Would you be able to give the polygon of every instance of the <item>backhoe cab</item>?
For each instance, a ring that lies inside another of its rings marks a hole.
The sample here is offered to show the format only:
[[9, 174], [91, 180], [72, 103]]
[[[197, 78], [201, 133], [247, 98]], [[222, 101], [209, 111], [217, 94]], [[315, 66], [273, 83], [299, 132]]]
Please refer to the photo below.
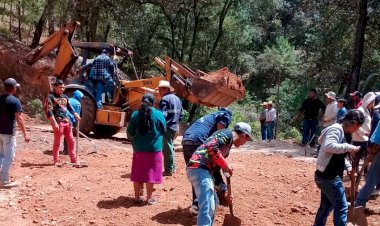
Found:
[[[85, 95], [81, 102], [82, 106], [80, 129], [84, 134], [88, 134], [92, 131], [98, 136], [105, 137], [109, 137], [117, 133], [122, 127], [126, 126], [129, 118], [133, 111], [137, 109], [140, 105], [142, 97], [147, 92], [155, 93], [155, 89], [158, 85], [160, 80], [168, 80], [174, 88], [176, 95], [193, 103], [213, 107], [219, 106], [224, 108], [237, 100], [242, 100], [245, 96], [245, 90], [240, 79], [226, 68], [207, 74], [198, 70], [194, 71], [184, 65], [178, 63], [166, 56], [164, 60], [155, 57], [156, 63], [162, 67], [165, 72], [165, 76], [141, 79], [135, 71], [137, 80], [128, 80], [116, 72], [113, 78], [116, 84], [110, 91], [113, 95], [112, 99], [103, 98], [103, 109], [97, 111], [95, 101], [95, 88], [93, 83], [84, 72], [73, 80], [66, 87], [66, 92], [69, 96], [76, 90], [81, 90]], [[113, 53], [121, 57], [128, 57], [133, 68], [132, 51], [108, 43], [92, 42], [76, 42], [72, 41], [75, 30], [80, 26], [79, 22], [66, 23], [63, 28], [57, 31], [26, 56], [28, 64], [32, 64], [56, 49], [58, 49], [53, 75], [60, 79], [66, 80], [71, 69], [79, 57], [76, 52], [76, 48], [80, 48], [83, 58], [82, 66], [86, 63], [89, 52], [99, 53], [104, 49], [112, 49]]]

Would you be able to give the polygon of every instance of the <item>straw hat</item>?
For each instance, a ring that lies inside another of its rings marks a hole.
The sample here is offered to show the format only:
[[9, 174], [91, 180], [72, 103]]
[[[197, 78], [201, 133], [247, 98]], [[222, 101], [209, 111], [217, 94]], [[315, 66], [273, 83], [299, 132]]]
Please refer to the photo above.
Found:
[[274, 103], [272, 101], [268, 101], [267, 104], [268, 105], [272, 105], [273, 107]]
[[169, 88], [172, 93], [174, 90], [174, 89], [170, 84], [170, 82], [165, 80], [161, 80], [160, 82], [159, 80], [159, 87], [158, 85], [157, 89], [160, 88]]
[[264, 102], [260, 105], [263, 106], [265, 106], [269, 103], [265, 102]]
[[333, 91], [330, 91], [324, 95], [331, 99], [336, 100], [336, 95]]

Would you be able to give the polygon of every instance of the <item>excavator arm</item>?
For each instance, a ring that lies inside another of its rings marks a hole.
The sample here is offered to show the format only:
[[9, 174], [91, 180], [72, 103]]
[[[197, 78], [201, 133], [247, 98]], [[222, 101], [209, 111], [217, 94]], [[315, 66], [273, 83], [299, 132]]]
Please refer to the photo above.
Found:
[[73, 48], [71, 44], [71, 40], [76, 29], [80, 26], [80, 22], [72, 22], [65, 24], [63, 28], [57, 31], [47, 39], [41, 43], [40, 43], [38, 47], [25, 56], [28, 58], [32, 54], [32, 58], [26, 61], [30, 66], [54, 50], [54, 49], [58, 48], [58, 52], [55, 65], [53, 72], [53, 76], [65, 80], [71, 69], [78, 57], [75, 53]]

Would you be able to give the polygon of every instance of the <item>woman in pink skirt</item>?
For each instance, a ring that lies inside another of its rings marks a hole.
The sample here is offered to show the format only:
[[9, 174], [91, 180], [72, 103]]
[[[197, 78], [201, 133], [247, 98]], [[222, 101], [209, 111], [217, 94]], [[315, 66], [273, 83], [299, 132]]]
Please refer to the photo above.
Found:
[[134, 183], [135, 201], [137, 203], [142, 203], [143, 199], [140, 195], [140, 190], [143, 189], [143, 184], [146, 183], [147, 196], [146, 198], [147, 204], [151, 205], [156, 203], [156, 201], [152, 196], [154, 184], [158, 184], [162, 182], [162, 159], [163, 135], [166, 130], [166, 122], [162, 112], [153, 108], [155, 100], [153, 94], [148, 93], [143, 96], [141, 108], [133, 113], [128, 124], [127, 132], [129, 138], [132, 142], [133, 150], [133, 155], [131, 175], [131, 179]]

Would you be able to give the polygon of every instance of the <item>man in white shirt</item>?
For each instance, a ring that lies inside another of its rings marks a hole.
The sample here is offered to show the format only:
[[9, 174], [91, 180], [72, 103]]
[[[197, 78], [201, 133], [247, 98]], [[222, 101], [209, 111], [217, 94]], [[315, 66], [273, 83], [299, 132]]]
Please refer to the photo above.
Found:
[[265, 125], [266, 123], [267, 131], [267, 138], [268, 142], [274, 139], [274, 130], [277, 117], [276, 113], [276, 109], [273, 108], [273, 103], [274, 102], [271, 101], [267, 102], [266, 120]]
[[324, 115], [323, 122], [323, 127], [325, 128], [335, 123], [337, 119], [337, 115], [339, 110], [337, 104], [336, 98], [336, 94], [333, 92], [331, 91], [325, 94], [327, 105]]

